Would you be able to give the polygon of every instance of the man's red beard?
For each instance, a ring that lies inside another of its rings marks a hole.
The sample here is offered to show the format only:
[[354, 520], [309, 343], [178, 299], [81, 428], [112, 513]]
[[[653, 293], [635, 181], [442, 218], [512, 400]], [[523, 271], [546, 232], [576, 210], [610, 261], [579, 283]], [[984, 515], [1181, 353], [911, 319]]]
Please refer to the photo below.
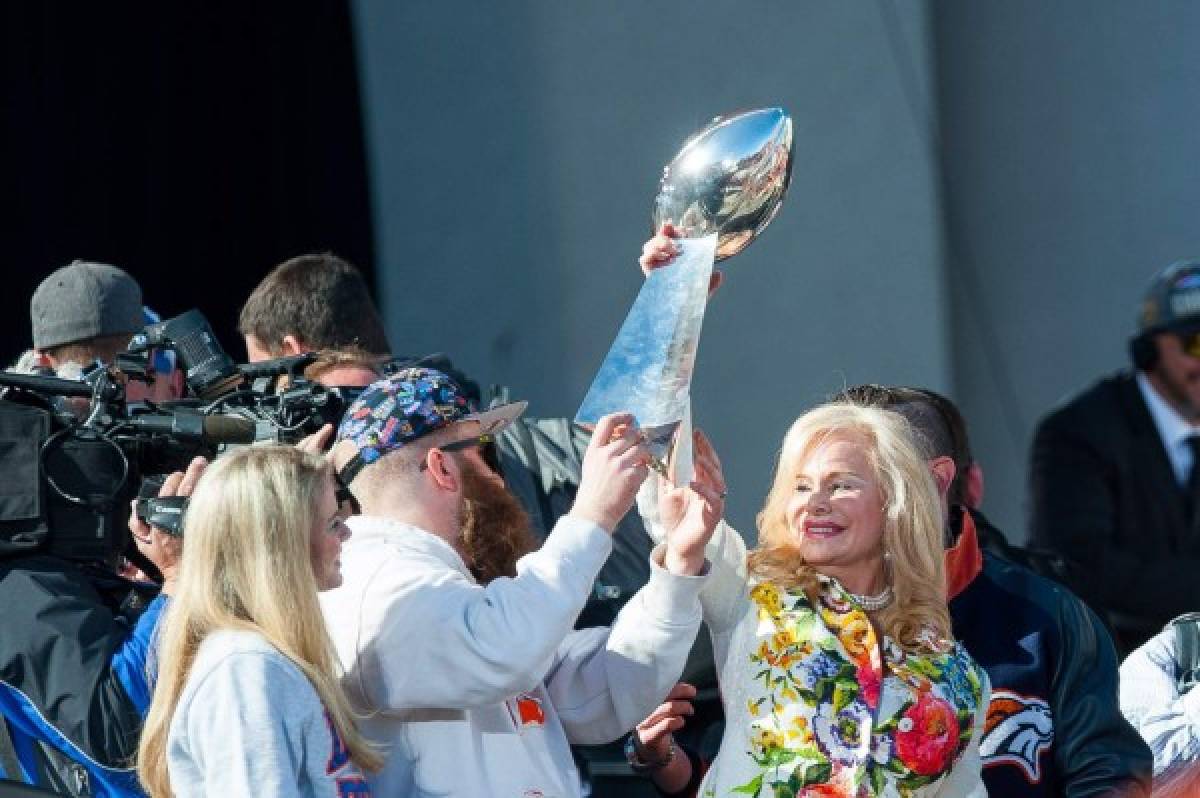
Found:
[[476, 466], [463, 469], [464, 496], [460, 513], [461, 527], [458, 549], [471, 573], [479, 583], [485, 585], [500, 576], [516, 576], [516, 561], [537, 546], [531, 531], [530, 517], [518, 500], [503, 486], [496, 483], [493, 478], [480, 473]]

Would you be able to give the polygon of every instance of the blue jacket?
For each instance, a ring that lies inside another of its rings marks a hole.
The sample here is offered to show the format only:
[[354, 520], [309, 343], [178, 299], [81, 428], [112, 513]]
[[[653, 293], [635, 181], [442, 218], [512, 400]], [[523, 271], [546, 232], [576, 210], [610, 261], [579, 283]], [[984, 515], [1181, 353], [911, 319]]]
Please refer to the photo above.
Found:
[[1069, 590], [1021, 566], [981, 549], [980, 540], [999, 537], [995, 547], [1004, 550], [1002, 535], [978, 515], [963, 514], [956, 544], [947, 551], [947, 578], [954, 635], [990, 676], [992, 693], [981, 751], [984, 782], [992, 798], [1016, 798], [1109, 796], [1119, 789], [1122, 796], [1148, 795], [1152, 760], [1147, 746], [1119, 712], [1117, 660], [1112, 640], [1099, 618]]
[[166, 600], [160, 596], [146, 604], [131, 584], [114, 576], [50, 556], [31, 556], [0, 561], [0, 607], [4, 607], [3, 633], [0, 637], [0, 712], [15, 750], [20, 773], [0, 773], [3, 777], [75, 796], [141, 796], [133, 764], [142, 719], [150, 703], [147, 661], [154, 630]]

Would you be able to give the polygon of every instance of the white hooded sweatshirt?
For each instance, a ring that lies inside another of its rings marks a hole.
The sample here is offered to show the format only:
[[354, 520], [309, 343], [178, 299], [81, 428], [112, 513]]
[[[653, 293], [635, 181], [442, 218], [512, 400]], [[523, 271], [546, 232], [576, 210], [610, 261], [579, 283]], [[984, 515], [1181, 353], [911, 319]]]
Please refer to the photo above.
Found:
[[512, 796], [516, 798], [580, 798], [581, 784], [568, 744], [609, 742], [623, 735], [659, 705], [679, 677], [700, 623], [699, 592], [706, 578], [672, 575], [661, 567], [662, 548], [653, 554], [651, 579], [625, 606], [612, 627], [571, 631], [612, 545], [611, 536], [595, 524], [568, 516], [561, 519], [540, 549], [520, 559], [516, 578], [499, 578], [485, 587], [475, 582], [458, 553], [438, 536], [415, 527], [382, 518], [357, 516], [349, 521], [353, 535], [342, 551], [344, 586], [321, 595], [327, 623], [346, 671], [343, 684], [365, 718], [359, 727], [382, 748], [388, 762], [372, 779], [375, 796]]

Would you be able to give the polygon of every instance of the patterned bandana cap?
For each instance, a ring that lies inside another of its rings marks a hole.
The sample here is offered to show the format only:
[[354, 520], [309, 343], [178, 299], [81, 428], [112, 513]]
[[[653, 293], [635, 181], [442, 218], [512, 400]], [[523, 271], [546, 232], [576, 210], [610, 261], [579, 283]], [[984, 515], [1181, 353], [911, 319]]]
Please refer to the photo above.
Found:
[[458, 385], [446, 375], [433, 369], [414, 368], [402, 370], [369, 386], [348, 409], [338, 429], [337, 441], [350, 440], [354, 442], [364, 463], [373, 463], [385, 454], [454, 422], [466, 419], [474, 410]]

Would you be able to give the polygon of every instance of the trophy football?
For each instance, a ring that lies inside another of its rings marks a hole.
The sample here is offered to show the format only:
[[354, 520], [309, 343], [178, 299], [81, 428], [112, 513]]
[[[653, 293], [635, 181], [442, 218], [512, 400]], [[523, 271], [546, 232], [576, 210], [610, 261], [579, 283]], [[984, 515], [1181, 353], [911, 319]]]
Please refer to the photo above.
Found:
[[[793, 141], [792, 119], [777, 106], [718, 117], [689, 139], [664, 170], [654, 208], [654, 230], [669, 220], [681, 232], [680, 252], [673, 262], [647, 277], [575, 418], [579, 424], [594, 424], [605, 414], [622, 411], [633, 413], [657, 459], [654, 467], [679, 486], [692, 480], [690, 400], [690, 385], [713, 265], [742, 251], [776, 216], [790, 182]], [[661, 459], [676, 439], [669, 474]]]

